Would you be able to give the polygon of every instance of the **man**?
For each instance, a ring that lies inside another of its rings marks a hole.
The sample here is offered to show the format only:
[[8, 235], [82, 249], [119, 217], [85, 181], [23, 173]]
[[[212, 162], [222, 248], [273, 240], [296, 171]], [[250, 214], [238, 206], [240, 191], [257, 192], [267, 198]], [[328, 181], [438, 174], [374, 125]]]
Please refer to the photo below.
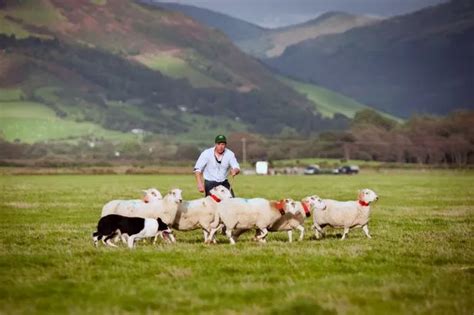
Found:
[[199, 192], [204, 192], [207, 197], [211, 189], [219, 185], [222, 185], [230, 189], [233, 196], [235, 196], [226, 177], [230, 168], [230, 175], [233, 177], [240, 173], [240, 167], [233, 152], [225, 147], [227, 144], [225, 135], [218, 135], [215, 139], [215, 146], [205, 150], [201, 153], [195, 165], [194, 170], [195, 175]]

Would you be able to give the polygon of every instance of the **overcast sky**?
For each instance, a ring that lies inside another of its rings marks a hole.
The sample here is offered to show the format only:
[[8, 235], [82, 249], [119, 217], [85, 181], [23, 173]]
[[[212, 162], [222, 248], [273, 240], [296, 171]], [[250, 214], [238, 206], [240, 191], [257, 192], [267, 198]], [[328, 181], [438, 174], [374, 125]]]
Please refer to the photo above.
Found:
[[427, 6], [444, 2], [446, 0], [174, 0], [157, 0], [157, 2], [174, 2], [206, 8], [240, 18], [265, 27], [276, 27], [299, 23], [314, 18], [323, 13], [329, 11], [342, 11], [352, 13], [380, 16], [392, 16], [411, 12]]

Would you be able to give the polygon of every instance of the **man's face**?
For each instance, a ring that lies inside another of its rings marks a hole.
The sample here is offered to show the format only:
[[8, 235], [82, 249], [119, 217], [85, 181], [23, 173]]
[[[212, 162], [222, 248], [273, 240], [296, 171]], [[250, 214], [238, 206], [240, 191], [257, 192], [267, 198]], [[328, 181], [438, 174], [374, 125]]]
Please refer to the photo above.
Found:
[[215, 145], [215, 149], [218, 154], [222, 154], [224, 151], [226, 147], [226, 143], [218, 143]]

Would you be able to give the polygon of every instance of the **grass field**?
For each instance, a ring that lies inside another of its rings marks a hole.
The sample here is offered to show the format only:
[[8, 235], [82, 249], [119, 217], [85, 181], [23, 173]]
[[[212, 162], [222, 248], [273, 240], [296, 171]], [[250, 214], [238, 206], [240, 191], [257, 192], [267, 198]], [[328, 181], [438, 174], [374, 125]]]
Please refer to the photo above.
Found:
[[465, 171], [392, 171], [368, 172], [355, 176], [236, 177], [234, 185], [237, 194], [246, 197], [260, 196], [268, 198], [292, 197], [296, 199], [316, 193], [323, 197], [341, 199], [354, 199], [358, 188], [371, 187], [381, 196], [374, 208], [370, 226], [373, 239], [366, 239], [360, 229], [352, 231], [346, 241], [337, 240], [340, 231], [331, 229], [327, 238], [319, 241], [311, 239], [309, 231], [303, 242], [287, 243], [285, 233], [270, 234], [267, 244], [256, 244], [245, 234], [234, 248], [219, 234], [219, 244], [208, 246], [201, 244], [201, 232], [176, 232], [178, 243], [174, 245], [160, 243], [156, 246], [140, 243], [135, 250], [92, 247], [91, 236], [103, 204], [110, 199], [139, 197], [140, 189], [155, 186], [163, 192], [174, 186], [182, 187], [186, 200], [198, 197], [192, 176], [70, 175], [42, 176], [0, 176], [1, 193], [0, 254], [0, 314], [127, 314], [131, 313], [290, 314], [472, 314], [474, 309], [474, 256], [473, 247], [474, 173]]
[[77, 122], [59, 118], [52, 109], [40, 103], [23, 101], [10, 101], [0, 102], [0, 131], [6, 140], [11, 141], [18, 139], [22, 142], [27, 143], [32, 143], [42, 141], [79, 138], [83, 136], [92, 136], [98, 138], [102, 137], [109, 140], [118, 140], [122, 141], [131, 140], [135, 138], [134, 134], [107, 130], [96, 124], [85, 122]]

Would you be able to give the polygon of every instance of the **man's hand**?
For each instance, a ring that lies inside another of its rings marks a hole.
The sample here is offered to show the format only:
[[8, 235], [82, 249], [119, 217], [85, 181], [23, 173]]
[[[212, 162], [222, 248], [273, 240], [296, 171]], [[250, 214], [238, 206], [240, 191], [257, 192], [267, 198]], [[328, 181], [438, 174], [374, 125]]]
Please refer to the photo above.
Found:
[[199, 192], [203, 193], [205, 190], [204, 185], [202, 183], [198, 183], [198, 186], [197, 187]]
[[231, 169], [230, 175], [233, 177], [238, 174], [240, 173], [240, 169], [236, 168], [232, 168], [234, 169]]

